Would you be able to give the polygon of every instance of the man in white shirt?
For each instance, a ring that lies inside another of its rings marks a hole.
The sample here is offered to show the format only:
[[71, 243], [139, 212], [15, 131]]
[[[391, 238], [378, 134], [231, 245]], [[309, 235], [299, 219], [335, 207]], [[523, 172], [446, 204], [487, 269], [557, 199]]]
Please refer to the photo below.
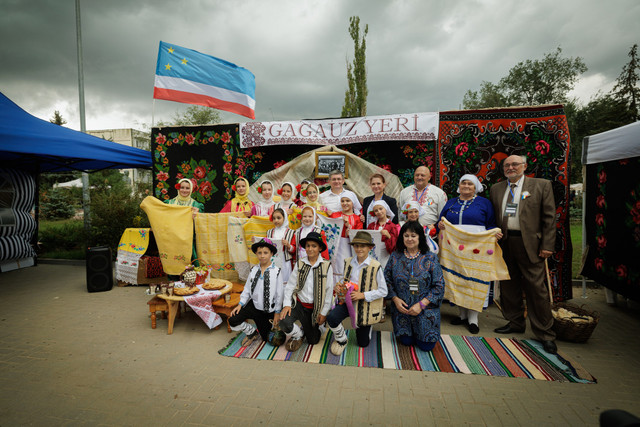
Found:
[[[320, 194], [320, 202], [330, 211], [329, 213], [337, 212], [341, 211], [341, 198], [347, 193], [351, 193], [357, 201], [357, 196], [352, 191], [344, 189], [343, 185], [345, 181], [343, 173], [338, 170], [330, 171], [329, 177], [330, 189]], [[355, 205], [353, 210], [355, 211]], [[361, 212], [356, 212], [358, 214]]]
[[424, 212], [419, 218], [419, 223], [432, 229], [434, 225], [438, 220], [440, 213], [447, 201], [447, 197], [443, 190], [434, 185], [428, 184], [431, 178], [431, 174], [429, 168], [425, 166], [419, 166], [414, 173], [414, 184], [402, 190], [398, 199], [398, 207], [400, 211], [404, 210], [406, 204], [410, 201], [416, 201], [423, 208]]

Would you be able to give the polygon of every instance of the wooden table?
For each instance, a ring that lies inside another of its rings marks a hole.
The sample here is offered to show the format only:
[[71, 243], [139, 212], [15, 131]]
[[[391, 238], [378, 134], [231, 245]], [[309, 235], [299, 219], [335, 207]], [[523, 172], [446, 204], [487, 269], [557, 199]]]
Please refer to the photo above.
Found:
[[232, 332], [229, 323], [229, 319], [231, 311], [239, 304], [240, 300], [240, 293], [231, 293], [229, 302], [226, 302], [224, 298], [219, 299], [213, 302], [212, 304], [216, 313], [225, 315], [227, 324], [228, 333]]
[[[186, 300], [183, 296], [158, 294], [157, 297], [158, 297], [166, 301], [168, 306], [168, 334], [172, 334], [175, 320], [179, 307], [180, 302], [184, 302]], [[227, 282], [224, 288], [217, 291], [221, 293], [221, 296], [231, 292], [233, 285], [230, 281], [225, 281]]]

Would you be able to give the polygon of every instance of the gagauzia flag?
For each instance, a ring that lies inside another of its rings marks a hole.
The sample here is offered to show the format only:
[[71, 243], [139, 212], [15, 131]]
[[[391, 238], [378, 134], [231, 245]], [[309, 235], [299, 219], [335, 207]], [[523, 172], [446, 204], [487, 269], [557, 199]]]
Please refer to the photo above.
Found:
[[203, 54], [194, 50], [166, 43], [161, 41], [159, 49], [155, 78], [153, 98], [205, 106], [232, 112], [255, 120], [255, 76], [248, 70], [234, 64], [212, 56]]

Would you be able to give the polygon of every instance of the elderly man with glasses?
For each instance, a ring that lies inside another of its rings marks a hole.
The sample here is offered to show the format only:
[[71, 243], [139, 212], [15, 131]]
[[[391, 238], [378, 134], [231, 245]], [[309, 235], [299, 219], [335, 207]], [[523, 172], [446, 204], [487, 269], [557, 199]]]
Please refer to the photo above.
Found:
[[556, 353], [555, 333], [552, 329], [553, 321], [549, 292], [545, 279], [545, 259], [553, 254], [555, 246], [556, 224], [556, 209], [551, 182], [547, 180], [526, 177], [527, 160], [525, 156], [511, 155], [503, 163], [506, 180], [493, 185], [490, 190], [490, 198], [494, 208], [498, 225], [502, 227], [503, 237], [500, 242], [511, 280], [500, 282], [501, 300], [504, 318], [510, 322], [502, 327], [495, 329], [496, 333], [510, 334], [524, 332], [526, 327], [522, 294], [526, 295], [527, 313], [532, 331], [548, 353]]

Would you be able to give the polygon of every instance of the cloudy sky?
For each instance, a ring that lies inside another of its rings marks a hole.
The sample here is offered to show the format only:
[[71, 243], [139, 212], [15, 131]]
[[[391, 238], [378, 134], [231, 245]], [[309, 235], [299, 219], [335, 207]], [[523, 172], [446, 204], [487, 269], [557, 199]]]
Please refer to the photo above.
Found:
[[[561, 46], [565, 57], [581, 56], [590, 70], [583, 74], [573, 94], [585, 102], [599, 90], [608, 92], [628, 59], [627, 54], [633, 43], [640, 43], [640, 0], [537, 0], [533, 1], [489, 0], [394, 0], [288, 0], [81, 0], [81, 8], [87, 129], [126, 128], [146, 129], [152, 122], [154, 76], [159, 40], [193, 49], [235, 63], [252, 71], [256, 77], [256, 120], [265, 121], [339, 117], [346, 87], [346, 58], [352, 58], [353, 43], [348, 34], [349, 16], [357, 15], [370, 27], [367, 39], [368, 115], [437, 111], [460, 108], [465, 91], [478, 89], [483, 80], [496, 82], [520, 61], [539, 58]], [[0, 0], [0, 91], [30, 113], [47, 120], [59, 109], [71, 128], [79, 129], [75, 0]], [[176, 111], [183, 111], [188, 105], [159, 100], [155, 101], [155, 120], [169, 121]], [[245, 117], [223, 112], [223, 122], [244, 122]]]

